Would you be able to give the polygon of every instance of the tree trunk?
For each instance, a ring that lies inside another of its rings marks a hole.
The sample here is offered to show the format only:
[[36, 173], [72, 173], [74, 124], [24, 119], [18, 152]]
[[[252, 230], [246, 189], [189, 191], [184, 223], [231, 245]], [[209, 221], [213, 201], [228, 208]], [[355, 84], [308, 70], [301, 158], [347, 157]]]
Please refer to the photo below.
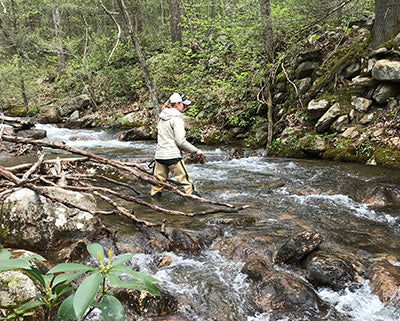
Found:
[[262, 21], [263, 31], [263, 40], [268, 60], [272, 63], [274, 56], [274, 51], [275, 43], [273, 30], [271, 21], [270, 12], [270, 1], [268, 0], [260, 0], [260, 10]]
[[375, 28], [374, 39], [373, 44], [376, 46], [384, 42], [389, 40], [400, 32], [400, 0], [375, 0]]
[[136, 34], [135, 32], [129, 15], [123, 0], [117, 0], [125, 22], [128, 28], [128, 32], [130, 36], [139, 59], [139, 61], [145, 80], [147, 86], [149, 90], [151, 104], [153, 108], [154, 115], [154, 119], [157, 119], [160, 109], [157, 96], [157, 91], [154, 84], [147, 66], [146, 61]]
[[216, 17], [216, 0], [212, 0], [211, 13], [211, 18], [214, 20]]
[[171, 37], [172, 43], [179, 42], [181, 45], [182, 39], [182, 32], [180, 24], [181, 22], [180, 9], [179, 4], [179, 0], [168, 0], [169, 9], [170, 17], [170, 21]]
[[226, 0], [226, 4], [227, 8], [226, 13], [228, 17], [232, 20], [233, 20], [233, 16], [235, 12], [235, 0]]
[[27, 94], [26, 93], [25, 82], [23, 78], [21, 78], [20, 81], [21, 97], [22, 95], [25, 111], [28, 112], [29, 107]]
[[160, 0], [160, 10], [161, 20], [161, 24], [163, 25], [165, 24], [164, 13], [164, 0]]
[[54, 8], [52, 13], [55, 30], [56, 51], [57, 52], [58, 60], [58, 71], [64, 70], [65, 66], [65, 55], [62, 41], [61, 24], [61, 15], [56, 3], [55, 4], [55, 8]]

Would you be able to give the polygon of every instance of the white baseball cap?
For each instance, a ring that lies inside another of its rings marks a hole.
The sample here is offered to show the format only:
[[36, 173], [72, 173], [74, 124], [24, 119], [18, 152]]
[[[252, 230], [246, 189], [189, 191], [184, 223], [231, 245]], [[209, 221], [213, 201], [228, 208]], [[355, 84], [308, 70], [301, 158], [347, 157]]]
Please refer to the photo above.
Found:
[[184, 95], [179, 93], [173, 93], [170, 97], [169, 99], [170, 103], [177, 103], [181, 102], [185, 105], [189, 105], [191, 102], [190, 100], [186, 99]]

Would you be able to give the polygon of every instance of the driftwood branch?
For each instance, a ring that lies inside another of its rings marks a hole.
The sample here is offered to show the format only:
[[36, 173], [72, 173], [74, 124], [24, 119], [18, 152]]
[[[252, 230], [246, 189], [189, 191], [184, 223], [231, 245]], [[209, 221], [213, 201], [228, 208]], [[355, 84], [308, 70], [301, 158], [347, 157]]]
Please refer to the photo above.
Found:
[[[84, 161], [88, 159], [87, 157], [79, 157], [74, 158], [67, 158], [56, 160], [58, 159], [45, 160], [44, 159], [43, 164], [51, 164], [60, 161], [61, 163], [78, 162]], [[13, 173], [16, 173], [24, 170], [31, 167], [32, 165], [32, 163], [25, 163], [27, 164], [22, 164], [11, 167], [7, 167], [5, 168]]]
[[143, 171], [139, 171], [139, 165], [132, 163], [133, 167], [123, 162], [107, 159], [92, 153], [75, 148], [67, 145], [63, 142], [50, 142], [26, 138], [7, 135], [3, 135], [3, 140], [9, 142], [30, 144], [43, 147], [47, 147], [65, 150], [75, 154], [87, 157], [99, 163], [111, 166], [120, 170], [130, 173], [143, 182], [150, 184], [161, 186], [180, 196], [184, 197], [186, 199], [194, 199], [202, 203], [207, 203], [226, 207], [236, 209], [234, 205], [227, 203], [219, 202], [206, 199], [193, 195], [186, 194], [182, 192], [175, 186], [166, 182], [161, 182], [156, 180], [142, 168]]
[[[28, 188], [54, 202], [62, 204], [70, 208], [75, 208], [93, 215], [100, 215], [119, 214], [128, 218], [139, 227], [159, 227], [162, 231], [165, 226], [165, 220], [161, 223], [151, 222], [137, 217], [133, 211], [120, 204], [125, 201], [143, 206], [164, 214], [192, 217], [201, 216], [218, 213], [236, 213], [248, 206], [236, 207], [230, 204], [206, 199], [197, 196], [184, 194], [174, 184], [156, 181], [151, 174], [138, 164], [107, 159], [92, 153], [69, 146], [62, 142], [51, 142], [2, 134], [1, 139], [5, 141], [25, 145], [59, 149], [80, 156], [75, 158], [71, 157], [66, 159], [44, 160], [44, 154], [40, 154], [36, 162], [28, 164], [24, 164], [8, 168], [0, 166], [0, 176], [5, 177], [0, 182], [0, 199], [4, 199], [11, 192], [22, 187]], [[140, 193], [129, 184], [98, 174], [92, 174], [85, 166], [79, 167], [75, 164], [82, 161], [91, 161], [90, 168], [93, 162], [96, 166], [104, 165], [109, 169], [114, 168], [121, 174], [130, 179], [135, 178], [142, 182], [162, 186], [174, 193], [187, 199], [192, 199], [199, 202], [220, 206], [207, 210], [187, 213], [179, 210], [172, 210], [150, 203], [139, 197]], [[109, 211], [87, 208], [58, 196], [52, 192], [48, 187], [58, 188], [89, 193], [111, 205], [113, 210]], [[126, 193], [102, 186], [94, 186], [94, 184], [99, 185], [106, 182], [122, 188], [127, 192]]]
[[135, 222], [137, 224], [143, 224], [149, 227], [150, 226], [154, 227], [155, 226], [162, 226], [162, 224], [152, 223], [145, 220], [141, 220], [131, 213], [128, 210], [114, 202], [113, 200], [106, 196], [94, 190], [94, 194], [113, 206], [118, 210], [118, 212], [129, 218]]
[[23, 181], [27, 181], [27, 180], [31, 174], [37, 170], [41, 165], [43, 161], [44, 157], [44, 154], [40, 154], [40, 155], [37, 162], [23, 175], [22, 180]]
[[27, 129], [32, 127], [34, 126], [34, 122], [30, 119], [17, 117], [13, 117], [2, 115], [0, 115], [0, 122], [3, 123], [10, 125], [15, 128], [23, 129]]

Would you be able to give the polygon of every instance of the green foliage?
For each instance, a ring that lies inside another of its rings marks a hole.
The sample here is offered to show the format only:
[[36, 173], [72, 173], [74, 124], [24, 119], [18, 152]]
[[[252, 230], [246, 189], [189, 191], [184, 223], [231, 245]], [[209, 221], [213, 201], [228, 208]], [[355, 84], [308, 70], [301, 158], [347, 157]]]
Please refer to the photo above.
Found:
[[[50, 314], [53, 309], [59, 306], [57, 316], [58, 321], [65, 321], [73, 319], [83, 320], [90, 311], [90, 307], [100, 307], [105, 321], [117, 321], [124, 320], [125, 316], [124, 308], [117, 298], [112, 295], [112, 289], [123, 288], [148, 291], [154, 295], [159, 295], [159, 290], [155, 284], [157, 280], [147, 274], [135, 271], [124, 265], [132, 258], [133, 254], [126, 254], [114, 260], [112, 250], [108, 251], [106, 259], [102, 246], [96, 243], [87, 245], [88, 251], [97, 262], [97, 267], [76, 263], [66, 263], [57, 265], [46, 274], [41, 274], [34, 266], [31, 260], [46, 260], [42, 257], [35, 255], [11, 260], [11, 253], [5, 250], [0, 250], [0, 272], [11, 270], [21, 270], [42, 286], [42, 294], [37, 298], [20, 303], [15, 302], [3, 307], [9, 312], [1, 319], [21, 320], [25, 316], [33, 312], [26, 312], [39, 305], [45, 306]], [[121, 274], [129, 274], [132, 278], [125, 280], [120, 279]], [[83, 279], [80, 285], [76, 284]]]

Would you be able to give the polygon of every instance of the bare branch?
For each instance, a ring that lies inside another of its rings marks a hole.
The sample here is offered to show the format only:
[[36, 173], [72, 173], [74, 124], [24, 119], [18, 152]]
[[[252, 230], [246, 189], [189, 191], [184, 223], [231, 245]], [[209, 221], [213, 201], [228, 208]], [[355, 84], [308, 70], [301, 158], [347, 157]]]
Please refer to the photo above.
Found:
[[27, 180], [31, 174], [37, 170], [41, 165], [43, 161], [44, 157], [44, 154], [40, 154], [40, 155], [37, 162], [23, 175], [22, 180], [23, 181], [27, 181]]
[[186, 199], [194, 199], [202, 203], [207, 203], [226, 207], [236, 209], [234, 205], [228, 203], [218, 202], [206, 199], [193, 195], [183, 193], [175, 186], [169, 183], [157, 181], [151, 175], [146, 172], [140, 172], [138, 168], [141, 166], [135, 164], [133, 169], [131, 164], [127, 165], [126, 163], [114, 160], [104, 158], [95, 154], [72, 147], [67, 145], [63, 142], [52, 142], [37, 140], [15, 136], [3, 135], [3, 140], [16, 143], [23, 143], [65, 150], [75, 154], [81, 155], [87, 157], [100, 163], [114, 167], [120, 170], [126, 171], [142, 181], [151, 184], [161, 186], [180, 196], [184, 197]]
[[299, 101], [302, 107], [303, 107], [303, 104], [300, 98], [299, 93], [297, 87], [294, 82], [291, 81], [284, 67], [284, 65], [282, 62], [281, 66], [284, 73], [286, 77], [286, 78], [288, 81], [294, 88], [296, 92], [296, 94], [299, 99]]
[[94, 191], [94, 194], [101, 198], [116, 208], [119, 212], [120, 213], [134, 221], [137, 224], [143, 224], [149, 227], [150, 226], [162, 226], [162, 224], [152, 223], [145, 220], [141, 220], [139, 219], [134, 215], [128, 211], [128, 210], [121, 206], [116, 203], [108, 197], [99, 193], [100, 192]]
[[116, 43], [113, 48], [109, 56], [108, 61], [108, 62], [110, 61], [112, 57], [114, 52], [118, 46], [120, 40], [121, 32], [121, 28], [120, 26], [114, 17], [112, 12], [109, 11], [103, 4], [101, 0], [100, 1], [101, 6], [104, 10], [110, 17], [113, 21], [114, 23], [117, 27], [118, 31]]
[[4, 14], [8, 13], [7, 12], [6, 8], [3, 2], [1, 1], [3, 0], [0, 0], [0, 4], [2, 5]]

